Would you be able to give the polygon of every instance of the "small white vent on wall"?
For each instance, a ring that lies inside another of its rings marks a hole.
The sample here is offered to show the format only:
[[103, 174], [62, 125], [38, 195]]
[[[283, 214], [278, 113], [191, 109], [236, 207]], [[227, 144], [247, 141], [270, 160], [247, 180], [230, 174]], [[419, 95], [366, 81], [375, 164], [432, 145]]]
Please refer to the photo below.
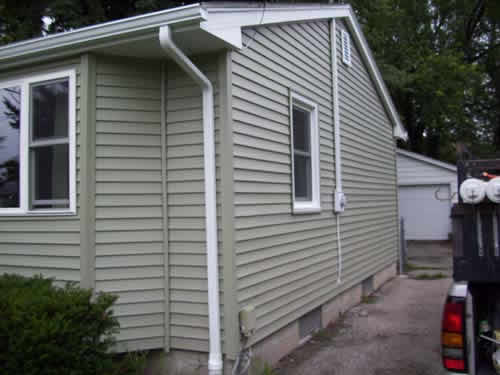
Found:
[[349, 33], [344, 30], [343, 29], [341, 33], [342, 45], [342, 59], [343, 63], [349, 66], [351, 65], [351, 46], [350, 37]]

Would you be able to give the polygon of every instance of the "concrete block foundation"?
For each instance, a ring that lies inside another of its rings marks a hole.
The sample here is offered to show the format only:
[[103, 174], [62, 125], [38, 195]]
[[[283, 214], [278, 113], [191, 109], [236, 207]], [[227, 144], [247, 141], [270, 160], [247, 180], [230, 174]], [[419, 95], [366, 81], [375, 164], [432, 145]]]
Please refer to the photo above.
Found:
[[[207, 363], [208, 359], [208, 353], [173, 350], [168, 353], [161, 351], [152, 351], [148, 357], [148, 366], [145, 375], [208, 375]], [[282, 358], [305, 342], [300, 336], [298, 319], [258, 343], [253, 348], [254, 360], [249, 375], [259, 375], [265, 365], [274, 365]], [[343, 292], [321, 306], [321, 320], [323, 328], [337, 320], [348, 310], [361, 302], [367, 291], [366, 280]], [[393, 264], [370, 277], [370, 289], [377, 290], [386, 282], [396, 276], [397, 272], [396, 264]], [[224, 367], [224, 375], [231, 374], [233, 362], [226, 360]]]

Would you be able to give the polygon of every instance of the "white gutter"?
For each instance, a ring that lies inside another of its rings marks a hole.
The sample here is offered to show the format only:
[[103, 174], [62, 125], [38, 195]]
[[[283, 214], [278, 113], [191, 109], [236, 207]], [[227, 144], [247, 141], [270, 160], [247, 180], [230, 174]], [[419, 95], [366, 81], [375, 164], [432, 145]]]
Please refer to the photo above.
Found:
[[95, 49], [99, 42], [106, 41], [111, 39], [124, 40], [131, 36], [140, 35], [149, 32], [156, 32], [157, 28], [166, 24], [191, 22], [198, 23], [207, 19], [206, 13], [199, 4], [189, 5], [161, 11], [85, 27], [70, 31], [54, 34], [19, 42], [13, 43], [0, 47], [0, 63], [9, 60], [29, 56], [40, 53], [48, 55], [53, 54], [55, 50], [59, 50], [63, 48], [67, 48], [69, 52], [74, 54], [74, 51], [82, 45], [87, 47], [87, 49]]
[[208, 305], [209, 313], [209, 352], [208, 369], [210, 375], [222, 375], [223, 366], [221, 349], [218, 270], [218, 249], [216, 203], [216, 184], [214, 122], [213, 89], [211, 82], [189, 59], [176, 45], [172, 39], [172, 32], [169, 25], [160, 27], [159, 34], [160, 44], [168, 56], [173, 60], [202, 88], [203, 104], [203, 127], [204, 161], [205, 207], [206, 244], [207, 250]]
[[338, 91], [338, 73], [337, 50], [336, 22], [335, 18], [332, 18], [330, 24], [332, 62], [332, 67], [333, 105], [334, 129], [335, 157], [335, 181], [336, 185], [335, 190], [334, 203], [336, 215], [336, 226], [337, 242], [338, 262], [337, 283], [341, 283], [342, 271], [342, 250], [340, 232], [340, 202], [343, 198], [342, 184], [341, 157], [340, 126]]

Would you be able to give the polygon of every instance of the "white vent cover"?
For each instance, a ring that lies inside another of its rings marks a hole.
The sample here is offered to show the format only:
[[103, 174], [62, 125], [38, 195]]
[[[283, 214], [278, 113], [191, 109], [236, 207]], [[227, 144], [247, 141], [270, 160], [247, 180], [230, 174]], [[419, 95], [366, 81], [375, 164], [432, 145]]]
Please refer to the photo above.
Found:
[[344, 30], [343, 29], [341, 34], [342, 44], [342, 59], [343, 63], [350, 66], [351, 64], [351, 46], [350, 37], [349, 33]]

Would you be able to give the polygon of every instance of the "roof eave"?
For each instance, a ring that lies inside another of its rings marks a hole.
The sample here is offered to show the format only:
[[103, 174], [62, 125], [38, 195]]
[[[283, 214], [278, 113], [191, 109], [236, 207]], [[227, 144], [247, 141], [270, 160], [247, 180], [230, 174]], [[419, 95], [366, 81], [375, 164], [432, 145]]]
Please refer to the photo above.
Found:
[[352, 32], [356, 35], [356, 39], [363, 52], [365, 63], [367, 64], [372, 76], [375, 81], [377, 90], [381, 96], [384, 106], [388, 112], [394, 126], [393, 131], [393, 137], [405, 141], [408, 139], [408, 135], [404, 126], [395, 107], [388, 89], [375, 61], [373, 54], [362, 32], [361, 27], [356, 18], [353, 9], [349, 5], [348, 25]]
[[235, 48], [242, 49], [242, 28], [246, 27], [282, 23], [326, 19], [346, 18], [350, 31], [355, 35], [355, 39], [362, 52], [363, 57], [374, 80], [378, 92], [393, 124], [393, 137], [404, 140], [408, 139], [407, 133], [399, 117], [387, 88], [359, 24], [350, 5], [336, 5], [319, 4], [311, 6], [280, 5], [269, 7], [244, 7], [230, 8], [207, 6], [208, 19], [199, 25], [202, 29], [225, 41]]
[[398, 148], [397, 148], [396, 152], [400, 155], [406, 156], [406, 157], [421, 161], [428, 164], [446, 169], [453, 172], [457, 172], [457, 167], [451, 164], [447, 163], [434, 159], [430, 158], [426, 156], [405, 150]]
[[0, 47], [0, 70], [13, 67], [17, 65], [33, 62], [40, 59], [57, 58], [71, 55], [93, 49], [133, 40], [139, 40], [143, 38], [148, 38], [157, 33], [160, 26], [166, 25], [191, 23], [198, 24], [207, 19], [206, 11], [198, 4], [186, 6], [167, 10], [87, 27], [76, 30], [29, 40]]
[[128, 42], [156, 37], [159, 27], [166, 25], [191, 26], [203, 30], [224, 42], [227, 47], [242, 48], [241, 28], [249, 26], [326, 19], [345, 18], [350, 29], [353, 34], [375, 83], [378, 92], [393, 124], [393, 136], [405, 140], [407, 135], [367, 43], [356, 20], [352, 8], [348, 5], [324, 5], [290, 6], [286, 5], [267, 7], [264, 12], [262, 8], [251, 7], [229, 8], [205, 6], [194, 4], [93, 26], [58, 34], [11, 44], [0, 48], [0, 71], [6, 69], [50, 59], [60, 58]]

